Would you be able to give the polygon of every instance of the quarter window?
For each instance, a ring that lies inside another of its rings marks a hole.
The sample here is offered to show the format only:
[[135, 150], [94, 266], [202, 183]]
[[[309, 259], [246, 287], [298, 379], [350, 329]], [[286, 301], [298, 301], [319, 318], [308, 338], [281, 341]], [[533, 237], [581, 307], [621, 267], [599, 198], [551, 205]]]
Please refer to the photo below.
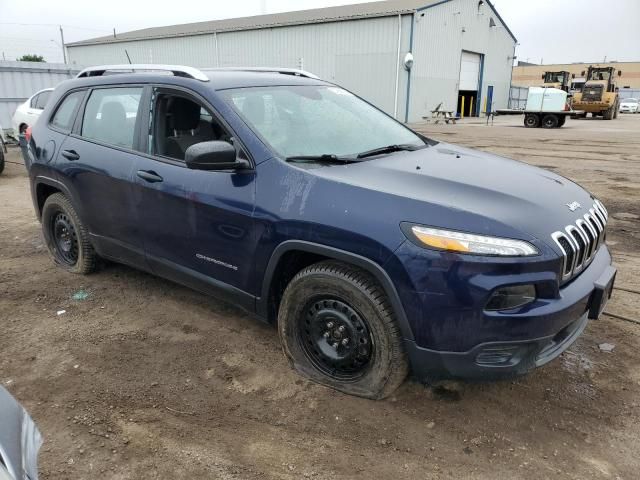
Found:
[[36, 95], [32, 97], [30, 103], [30, 108], [36, 108], [36, 106], [39, 95]]
[[127, 148], [133, 148], [135, 126], [142, 94], [142, 88], [114, 88], [110, 89], [99, 89], [92, 91], [86, 106], [83, 119], [81, 135], [86, 138]]
[[66, 131], [70, 131], [72, 127], [75, 116], [74, 113], [85, 95], [85, 91], [77, 91], [68, 95], [59, 106], [51, 120], [51, 125]]

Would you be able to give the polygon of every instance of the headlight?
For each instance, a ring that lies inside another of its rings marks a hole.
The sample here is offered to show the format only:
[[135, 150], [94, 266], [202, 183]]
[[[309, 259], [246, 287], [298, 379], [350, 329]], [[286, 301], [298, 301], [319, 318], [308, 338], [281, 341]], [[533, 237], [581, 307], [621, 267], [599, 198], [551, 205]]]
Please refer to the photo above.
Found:
[[[496, 237], [485, 236], [453, 231], [444, 230], [416, 225], [412, 225], [409, 230], [414, 239], [423, 246], [440, 250], [462, 253], [497, 256], [531, 256], [539, 253], [535, 247], [526, 241]], [[405, 233], [408, 233], [405, 225], [404, 227]]]

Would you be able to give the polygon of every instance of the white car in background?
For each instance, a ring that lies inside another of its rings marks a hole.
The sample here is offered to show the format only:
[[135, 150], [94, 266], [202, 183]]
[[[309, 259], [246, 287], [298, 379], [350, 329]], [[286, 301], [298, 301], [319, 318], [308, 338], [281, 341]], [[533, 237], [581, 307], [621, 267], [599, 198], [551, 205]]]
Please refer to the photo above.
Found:
[[39, 91], [32, 96], [25, 102], [18, 106], [12, 120], [12, 125], [13, 131], [16, 136], [24, 132], [28, 126], [33, 126], [45, 107], [54, 88], [48, 88]]
[[634, 98], [627, 98], [621, 100], [619, 109], [621, 113], [638, 113], [640, 110], [640, 99]]

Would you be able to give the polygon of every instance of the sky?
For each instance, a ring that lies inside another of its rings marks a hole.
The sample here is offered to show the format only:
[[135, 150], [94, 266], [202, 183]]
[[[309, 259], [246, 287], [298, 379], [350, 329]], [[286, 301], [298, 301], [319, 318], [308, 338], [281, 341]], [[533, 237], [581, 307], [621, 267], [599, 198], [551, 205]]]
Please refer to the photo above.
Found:
[[[237, 17], [363, 2], [363, 0], [236, 0], [232, 2], [217, 0], [192, 0], [183, 3], [172, 0], [109, 0], [105, 3], [82, 0], [32, 0], [26, 1], [0, 0], [0, 59], [13, 60], [25, 53], [41, 54], [50, 62], [62, 62], [62, 54], [59, 24], [63, 27], [65, 43], [111, 34], [114, 28], [120, 32], [155, 26]], [[516, 54], [519, 60], [537, 63], [601, 62], [605, 60], [640, 61], [640, 0], [493, 0], [497, 10], [518, 39]]]

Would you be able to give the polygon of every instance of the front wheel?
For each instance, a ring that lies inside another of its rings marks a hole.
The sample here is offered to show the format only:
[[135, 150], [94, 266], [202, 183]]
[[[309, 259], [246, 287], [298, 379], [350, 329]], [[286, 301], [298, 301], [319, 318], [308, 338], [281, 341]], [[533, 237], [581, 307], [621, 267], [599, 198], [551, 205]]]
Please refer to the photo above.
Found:
[[2, 173], [5, 167], [5, 157], [3, 149], [2, 141], [0, 139], [0, 174]]
[[399, 387], [408, 374], [408, 363], [401, 334], [385, 292], [369, 274], [355, 267], [333, 261], [326, 261], [306, 267], [294, 277], [285, 290], [278, 313], [278, 328], [284, 351], [294, 368], [314, 381], [348, 394], [374, 399], [385, 398]]
[[95, 271], [97, 256], [89, 240], [88, 234], [70, 201], [62, 193], [56, 193], [46, 199], [42, 212], [42, 222], [43, 234], [49, 251], [55, 262], [69, 272], [80, 274], [87, 274]]

